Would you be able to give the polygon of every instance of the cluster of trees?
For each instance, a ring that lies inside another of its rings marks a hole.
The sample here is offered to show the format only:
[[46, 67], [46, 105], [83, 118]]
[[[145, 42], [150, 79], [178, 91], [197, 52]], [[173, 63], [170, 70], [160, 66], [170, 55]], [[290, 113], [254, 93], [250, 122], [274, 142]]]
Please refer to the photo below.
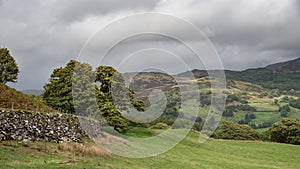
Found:
[[250, 125], [249, 122], [250, 124], [251, 120], [256, 118], [256, 115], [253, 113], [246, 113], [243, 120], [238, 121], [239, 124], [246, 124]]
[[281, 121], [274, 123], [268, 132], [269, 134], [269, 138], [271, 141], [283, 143], [288, 143], [293, 144], [300, 145], [300, 122], [295, 119], [285, 118], [284, 117]]
[[[57, 110], [63, 110], [64, 112], [74, 114], [79, 112], [80, 115], [96, 117], [98, 112], [102, 115], [100, 120], [104, 120], [117, 131], [124, 132], [130, 125], [137, 126], [150, 127], [158, 129], [168, 129], [178, 117], [182, 118], [182, 123], [175, 127], [183, 127], [185, 124], [184, 115], [179, 110], [181, 101], [179, 92], [177, 88], [166, 92], [167, 100], [167, 107], [164, 111], [163, 115], [152, 122], [148, 124], [139, 124], [126, 119], [122, 116], [121, 111], [126, 111], [132, 106], [139, 111], [144, 111], [145, 107], [144, 102], [139, 100], [135, 100], [133, 90], [126, 86], [122, 75], [113, 68], [109, 66], [98, 66], [94, 72], [91, 65], [72, 60], [64, 67], [56, 68], [50, 76], [49, 83], [45, 84], [42, 96], [47, 105]], [[213, 135], [214, 138], [243, 140], [259, 140], [257, 139], [294, 144], [300, 144], [300, 124], [299, 120], [284, 118], [280, 121], [273, 124], [267, 122], [263, 123], [264, 127], [272, 126], [267, 132], [260, 134], [248, 125], [241, 124], [250, 124], [251, 120], [255, 118], [255, 108], [247, 104], [247, 102], [239, 99], [236, 95], [230, 94], [227, 98], [227, 103], [241, 102], [239, 105], [233, 104], [227, 106], [224, 111], [223, 116], [232, 117], [236, 111], [245, 111], [245, 118], [237, 124], [229, 121], [222, 121], [220, 125]], [[18, 66], [7, 48], [0, 48], [0, 83], [6, 84], [8, 82], [16, 82], [19, 72]], [[300, 98], [296, 99], [285, 97], [280, 101], [289, 103], [283, 106], [279, 106], [279, 111], [282, 117], [286, 117], [291, 110], [290, 106], [295, 108], [300, 109]], [[211, 93], [201, 93], [201, 100], [202, 106], [206, 105], [210, 105]], [[192, 129], [201, 130], [203, 123], [202, 117], [192, 117], [191, 121], [196, 120]], [[277, 90], [273, 90], [271, 96], [277, 97], [281, 94]], [[278, 105], [279, 100], [275, 99], [274, 104]], [[119, 89], [113, 92], [112, 87]], [[262, 92], [262, 96], [270, 96]], [[289, 74], [283, 74], [287, 76], [292, 76]]]
[[248, 70], [240, 72], [231, 73], [227, 73], [225, 77], [229, 80], [235, 80], [248, 82], [261, 85], [265, 88], [272, 89], [276, 89], [288, 91], [292, 89], [296, 90], [300, 90], [300, 85], [299, 87], [300, 79], [300, 73], [298, 72], [278, 72], [274, 73], [273, 71], [269, 71], [256, 69], [251, 69], [253, 70]]
[[242, 140], [256, 140], [271, 141], [276, 142], [293, 144], [300, 145], [300, 123], [298, 120], [294, 119], [286, 118], [284, 118], [279, 121], [273, 124], [270, 128], [270, 129], [265, 132], [261, 134], [256, 131], [247, 125], [244, 125], [238, 124], [228, 121], [223, 120], [213, 135], [213, 138], [223, 139]]
[[234, 112], [242, 111], [247, 112], [249, 112], [251, 115], [251, 112], [256, 112], [256, 108], [251, 106], [247, 104], [242, 104], [240, 105], [230, 105], [226, 106], [225, 111], [224, 109], [223, 116], [226, 117], [232, 117], [234, 116]]
[[251, 126], [238, 124], [232, 122], [223, 120], [213, 135], [213, 138], [223, 139], [242, 140], [258, 140], [260, 137], [259, 133], [250, 127]]
[[[122, 132], [126, 130], [130, 122], [121, 115], [120, 111], [125, 109], [132, 104], [138, 111], [143, 111], [144, 107], [143, 102], [133, 99], [133, 91], [124, 85], [124, 80], [120, 73], [110, 66], [99, 66], [94, 72], [90, 65], [73, 60], [72, 60], [64, 67], [56, 68], [51, 75], [48, 83], [44, 87], [44, 92], [42, 96], [46, 103], [46, 104], [55, 109], [59, 110], [63, 110], [67, 113], [75, 114], [76, 112], [82, 115], [91, 116], [95, 116], [95, 113], [100, 112], [102, 116], [110, 126], [113, 126], [115, 130]], [[113, 85], [119, 89], [116, 91], [124, 93], [118, 93], [114, 99], [111, 91]], [[129, 95], [130, 102], [120, 102], [124, 95]], [[123, 105], [120, 107], [116, 107], [115, 102], [119, 102], [117, 105]]]
[[291, 99], [289, 100], [289, 104], [290, 106], [295, 108], [300, 109], [300, 98], [296, 99]]

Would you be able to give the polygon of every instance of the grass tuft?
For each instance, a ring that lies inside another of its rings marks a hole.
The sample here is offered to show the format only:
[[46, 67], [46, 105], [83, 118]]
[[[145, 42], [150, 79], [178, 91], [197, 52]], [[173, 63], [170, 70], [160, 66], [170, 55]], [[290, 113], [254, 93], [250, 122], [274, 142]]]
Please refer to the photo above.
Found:
[[74, 153], [78, 155], [85, 156], [99, 155], [100, 156], [111, 156], [111, 153], [100, 148], [95, 146], [88, 146], [80, 143], [68, 142], [59, 142], [58, 148], [63, 151], [66, 151]]

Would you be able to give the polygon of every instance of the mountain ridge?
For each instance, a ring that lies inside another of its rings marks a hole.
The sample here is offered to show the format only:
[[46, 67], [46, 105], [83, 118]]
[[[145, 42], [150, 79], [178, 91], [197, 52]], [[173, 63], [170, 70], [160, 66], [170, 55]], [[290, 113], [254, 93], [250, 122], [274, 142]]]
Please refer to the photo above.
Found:
[[[230, 70], [224, 70], [227, 80], [242, 81], [260, 85], [265, 88], [274, 89], [279, 89], [288, 91], [289, 90], [300, 90], [300, 57], [295, 59], [283, 62], [268, 65], [264, 67], [255, 68], [251, 68], [244, 70], [240, 71]], [[199, 79], [208, 76], [208, 72], [205, 70], [193, 69], [195, 70], [183, 72], [178, 74], [172, 75], [177, 78], [181, 78], [186, 77], [192, 72], [195, 78]], [[151, 75], [151, 72], [144, 73], [144, 74], [139, 73], [135, 73], [141, 76], [134, 78], [134, 81], [138, 80], [140, 84], [147, 79], [152, 79], [148, 76], [154, 76], [152, 78], [158, 74], [153, 71]], [[159, 73], [161, 80], [163, 80], [164, 84], [175, 84], [170, 82], [166, 82], [166, 79], [170, 79], [170, 75], [163, 76], [164, 73]], [[221, 71], [219, 70], [208, 70], [212, 72], [215, 71]], [[158, 78], [155, 78], [155, 81], [158, 81]], [[148, 80], [147, 80], [147, 83], [152, 83]], [[148, 84], [149, 87], [152, 84]]]
[[292, 60], [291, 60], [283, 62], [280, 62], [266, 66], [265, 68], [272, 71], [281, 72], [300, 72], [300, 57], [297, 58]]

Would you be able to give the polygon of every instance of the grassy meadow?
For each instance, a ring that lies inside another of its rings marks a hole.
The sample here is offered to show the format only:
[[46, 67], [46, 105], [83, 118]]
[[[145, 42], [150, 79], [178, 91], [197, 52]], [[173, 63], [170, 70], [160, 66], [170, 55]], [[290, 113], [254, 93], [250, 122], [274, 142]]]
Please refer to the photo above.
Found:
[[[85, 149], [80, 146], [75, 146], [70, 143], [70, 147], [60, 144], [45, 142], [28, 143], [13, 141], [5, 141], [0, 143], [0, 158], [1, 168], [14, 168], [18, 169], [31, 168], [37, 168], [53, 169], [64, 168], [68, 169], [79, 168], [103, 168], [107, 169], [118, 168], [185, 168], [235, 168], [239, 169], [244, 168], [262, 168], [295, 169], [300, 168], [300, 146], [264, 142], [242, 141], [218, 140], [211, 139], [203, 144], [198, 144], [198, 134], [192, 131], [185, 139], [172, 149], [160, 155], [154, 157], [141, 159], [132, 159], [113, 155], [93, 146], [93, 143], [88, 140], [84, 140]], [[154, 132], [149, 129], [134, 128], [126, 133], [135, 137], [149, 137]]]

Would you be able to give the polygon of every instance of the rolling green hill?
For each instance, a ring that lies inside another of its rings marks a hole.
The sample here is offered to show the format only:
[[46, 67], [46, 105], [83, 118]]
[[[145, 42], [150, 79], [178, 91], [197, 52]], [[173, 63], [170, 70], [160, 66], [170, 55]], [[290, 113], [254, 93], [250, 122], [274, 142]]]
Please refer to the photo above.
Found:
[[[288, 61], [272, 64], [265, 67], [259, 68], [253, 68], [241, 71], [225, 70], [227, 80], [243, 81], [252, 83], [257, 84], [269, 89], [277, 89], [289, 91], [292, 90], [300, 90], [300, 58]], [[191, 71], [196, 78], [200, 78], [209, 76], [206, 70], [198, 70], [196, 69]], [[184, 72], [174, 76], [184, 76], [189, 72]], [[300, 96], [299, 92], [295, 92], [298, 96]]]
[[300, 62], [300, 57], [298, 58], [284, 62], [277, 63], [270, 65], [269, 65], [265, 67], [266, 69], [278, 72], [300, 72], [300, 66], [299, 68]]
[[13, 108], [16, 109], [20, 109], [36, 111], [43, 111], [41, 112], [53, 111], [53, 109], [45, 105], [41, 98], [38, 97], [33, 95], [25, 94], [7, 86], [1, 83], [0, 84], [0, 108], [9, 109]]
[[243, 168], [252, 169], [260, 168], [265, 169], [277, 168], [284, 169], [295, 169], [300, 168], [299, 160], [300, 156], [300, 146], [264, 142], [242, 141], [218, 140], [211, 139], [203, 144], [198, 144], [198, 134], [191, 132], [185, 139], [172, 149], [165, 153], [154, 157], [142, 159], [133, 159], [121, 157], [113, 155], [111, 156], [95, 147], [85, 148], [85, 146], [93, 144], [89, 142], [84, 143], [84, 145], [72, 144], [66, 147], [66, 143], [57, 145], [57, 144], [45, 142], [25, 143], [12, 141], [0, 143], [0, 159], [1, 167], [6, 168], [24, 169], [29, 168], [43, 168], [47, 169], [70, 168], [89, 168], [93, 169], [100, 168], [106, 169], [121, 168], [135, 169], [136, 168], [188, 168], [224, 168], [239, 169]]
[[[289, 105], [289, 99], [297, 99], [297, 89], [293, 93], [284, 91], [280, 89], [270, 89], [258, 84], [245, 81], [233, 80], [227, 80], [227, 88], [225, 92], [228, 96], [225, 111], [230, 111], [228, 116], [225, 112], [223, 118], [241, 124], [247, 124], [252, 127], [259, 130], [270, 127], [274, 123], [285, 117], [279, 112], [280, 106]], [[175, 77], [166, 74], [153, 72], [139, 73], [133, 78], [131, 78], [130, 85], [135, 91], [138, 98], [143, 100], [147, 103], [147, 97], [151, 90], [156, 89], [160, 89], [165, 92], [168, 101], [167, 108], [164, 115], [170, 119], [175, 119], [180, 111], [179, 108], [180, 98], [178, 82], [181, 84], [198, 83], [201, 104], [198, 116], [205, 120], [209, 111], [211, 94], [211, 81], [214, 80], [205, 76], [205, 72], [197, 70], [192, 70], [196, 78], [193, 82], [184, 78], [184, 74], [180, 74]], [[300, 120], [300, 110], [296, 108], [291, 107], [290, 112], [287, 113], [286, 117]], [[156, 122], [163, 122], [168, 124], [172, 122], [172, 120], [159, 120]], [[198, 105], [189, 104], [191, 110], [198, 107]], [[255, 79], [256, 75], [251, 75], [251, 78]], [[274, 104], [275, 100], [277, 100], [278, 104]], [[233, 73], [236, 78], [238, 74]], [[294, 81], [291, 77], [289, 80]], [[282, 98], [289, 98], [287, 100]], [[250, 119], [246, 116], [252, 117]]]
[[272, 89], [276, 88], [289, 91], [290, 90], [299, 90], [300, 88], [299, 83], [300, 85], [300, 58], [284, 62], [277, 63], [270, 65], [267, 66], [263, 68], [253, 68], [238, 72], [239, 71], [226, 71], [226, 78], [232, 80], [236, 80], [249, 82], [261, 85], [266, 88], [268, 88]]

